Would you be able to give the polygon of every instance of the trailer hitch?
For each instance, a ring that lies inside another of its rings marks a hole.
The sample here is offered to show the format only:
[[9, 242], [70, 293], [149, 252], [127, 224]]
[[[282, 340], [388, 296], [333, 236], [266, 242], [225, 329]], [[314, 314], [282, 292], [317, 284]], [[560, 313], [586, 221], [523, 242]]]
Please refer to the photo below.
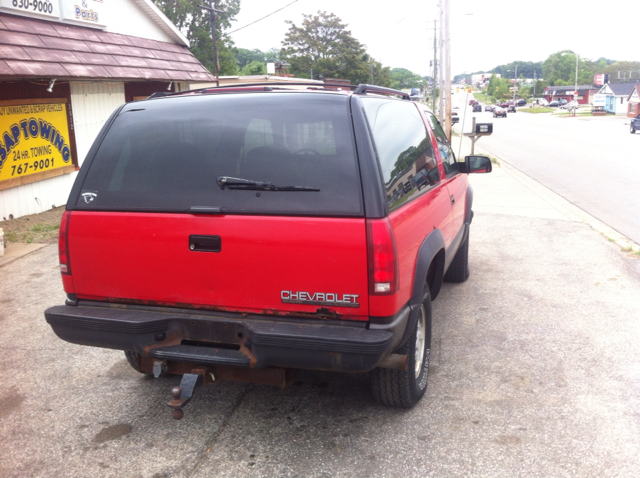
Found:
[[203, 383], [203, 372], [194, 370], [195, 373], [188, 373], [184, 374], [178, 387], [172, 388], [171, 393], [172, 399], [168, 402], [168, 406], [173, 409], [172, 416], [174, 419], [179, 420], [183, 418], [184, 414], [182, 408], [188, 404], [192, 397], [195, 387]]

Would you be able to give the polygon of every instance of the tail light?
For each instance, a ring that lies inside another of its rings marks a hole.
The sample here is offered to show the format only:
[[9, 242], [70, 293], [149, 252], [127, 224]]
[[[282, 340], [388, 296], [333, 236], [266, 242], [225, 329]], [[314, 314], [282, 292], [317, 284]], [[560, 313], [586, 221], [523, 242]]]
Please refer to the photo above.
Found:
[[62, 216], [59, 234], [59, 254], [60, 270], [63, 275], [71, 275], [71, 269], [68, 242], [68, 232], [71, 213], [70, 211], [65, 211]]
[[393, 232], [389, 221], [386, 217], [385, 219], [367, 220], [367, 241], [369, 277], [369, 290], [372, 295], [390, 295], [396, 293], [398, 289], [398, 266], [396, 246]]

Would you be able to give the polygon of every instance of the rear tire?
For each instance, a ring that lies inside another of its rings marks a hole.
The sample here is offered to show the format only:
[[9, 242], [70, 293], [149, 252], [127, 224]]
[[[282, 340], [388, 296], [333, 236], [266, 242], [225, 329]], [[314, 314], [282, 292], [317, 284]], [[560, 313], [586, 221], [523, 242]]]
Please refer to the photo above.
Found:
[[636, 130], [635, 129], [633, 124], [631, 124], [630, 127], [630, 133], [633, 134], [634, 134]]
[[466, 238], [459, 248], [444, 277], [445, 282], [461, 283], [467, 280], [470, 274], [468, 262], [469, 240], [470, 231], [468, 232]]
[[374, 399], [377, 403], [389, 406], [405, 408], [412, 408], [423, 396], [427, 388], [431, 339], [431, 302], [428, 284], [423, 294], [423, 298], [414, 330], [406, 344], [398, 349], [396, 353], [408, 356], [407, 363], [407, 370], [403, 371], [390, 369], [376, 368], [370, 372], [370, 382]]
[[133, 369], [139, 373], [147, 375], [152, 375], [152, 373], [143, 371], [140, 370], [140, 363], [139, 365], [140, 356], [137, 352], [133, 351], [124, 351], [125, 356], [128, 362]]

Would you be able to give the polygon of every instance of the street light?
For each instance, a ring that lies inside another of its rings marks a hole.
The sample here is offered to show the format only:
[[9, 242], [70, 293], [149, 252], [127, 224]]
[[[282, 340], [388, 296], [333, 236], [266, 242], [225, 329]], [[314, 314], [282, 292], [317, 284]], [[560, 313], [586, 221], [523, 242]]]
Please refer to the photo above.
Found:
[[[514, 107], [516, 103], [517, 79], [517, 65], [515, 66], [514, 81], [514, 85], [513, 102]], [[509, 69], [508, 68], [507, 72], [513, 71]]]

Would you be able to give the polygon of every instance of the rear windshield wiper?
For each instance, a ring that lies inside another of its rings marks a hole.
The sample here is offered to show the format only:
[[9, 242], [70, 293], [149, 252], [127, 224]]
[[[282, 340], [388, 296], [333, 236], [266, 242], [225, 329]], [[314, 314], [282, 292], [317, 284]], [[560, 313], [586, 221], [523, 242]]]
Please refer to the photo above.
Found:
[[264, 182], [251, 180], [247, 179], [224, 176], [218, 176], [217, 182], [221, 189], [229, 188], [227, 189], [250, 190], [273, 191], [320, 191], [320, 189], [307, 186], [279, 186], [275, 185], [270, 182]]

